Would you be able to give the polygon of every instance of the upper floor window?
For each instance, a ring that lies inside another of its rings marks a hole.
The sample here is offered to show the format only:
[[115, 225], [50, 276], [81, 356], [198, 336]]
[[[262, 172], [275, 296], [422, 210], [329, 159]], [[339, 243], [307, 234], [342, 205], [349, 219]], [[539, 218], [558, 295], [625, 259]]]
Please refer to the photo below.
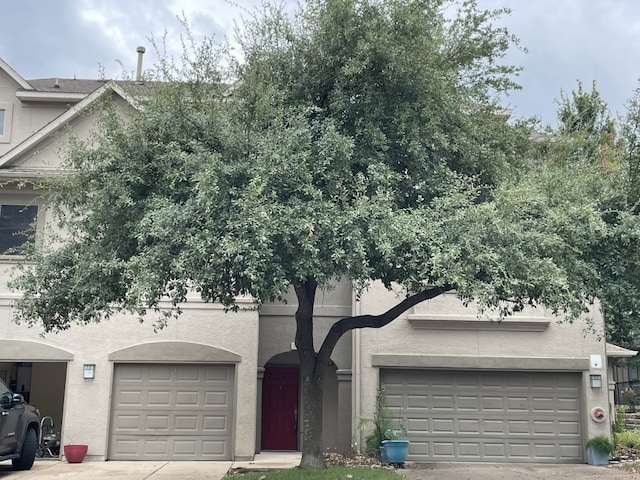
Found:
[[26, 243], [33, 239], [36, 231], [36, 220], [38, 212], [38, 205], [24, 205], [4, 204], [0, 206], [0, 254], [9, 255], [19, 255], [23, 254]]
[[12, 112], [13, 108], [13, 104], [6, 102], [0, 102], [0, 143], [9, 143], [11, 140]]

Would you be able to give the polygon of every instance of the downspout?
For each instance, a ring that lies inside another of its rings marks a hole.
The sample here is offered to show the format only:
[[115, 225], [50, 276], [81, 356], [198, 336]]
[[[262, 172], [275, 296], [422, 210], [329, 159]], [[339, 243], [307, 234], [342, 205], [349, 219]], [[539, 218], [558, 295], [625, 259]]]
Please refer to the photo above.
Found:
[[[352, 374], [353, 396], [353, 405], [352, 438], [356, 439], [355, 449], [357, 453], [361, 453], [361, 448], [359, 436], [359, 432], [356, 431], [355, 427], [357, 420], [361, 415], [361, 329], [354, 329], [352, 337]], [[361, 305], [354, 289], [352, 289], [352, 316], [359, 316], [361, 313]]]

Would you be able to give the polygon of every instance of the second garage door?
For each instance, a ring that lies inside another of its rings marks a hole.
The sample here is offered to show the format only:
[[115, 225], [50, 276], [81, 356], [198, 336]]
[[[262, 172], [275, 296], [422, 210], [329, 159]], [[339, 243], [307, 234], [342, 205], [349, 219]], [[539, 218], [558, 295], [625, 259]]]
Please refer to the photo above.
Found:
[[118, 460], [231, 460], [233, 412], [234, 367], [230, 365], [183, 365], [115, 364], [109, 455], [109, 459]]
[[410, 442], [409, 461], [486, 461], [576, 463], [582, 461], [582, 444], [580, 402], [580, 374], [536, 372], [477, 372], [410, 370], [381, 370], [381, 380], [386, 392], [386, 403], [407, 428]]

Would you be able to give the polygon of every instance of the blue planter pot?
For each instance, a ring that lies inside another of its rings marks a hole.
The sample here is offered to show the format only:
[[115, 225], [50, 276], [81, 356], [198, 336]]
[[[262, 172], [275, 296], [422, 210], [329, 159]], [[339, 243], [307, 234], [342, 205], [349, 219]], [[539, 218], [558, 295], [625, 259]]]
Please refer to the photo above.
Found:
[[408, 452], [409, 440], [386, 440], [382, 442], [382, 448], [386, 457], [386, 461], [396, 464], [401, 464], [405, 462]]

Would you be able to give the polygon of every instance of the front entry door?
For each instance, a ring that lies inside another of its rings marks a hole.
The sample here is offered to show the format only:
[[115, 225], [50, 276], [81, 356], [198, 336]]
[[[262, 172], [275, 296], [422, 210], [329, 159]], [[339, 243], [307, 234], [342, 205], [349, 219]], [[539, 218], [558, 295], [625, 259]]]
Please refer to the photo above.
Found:
[[264, 371], [262, 398], [262, 425], [261, 444], [262, 450], [298, 450], [298, 367], [281, 366], [275, 367], [266, 366]]

